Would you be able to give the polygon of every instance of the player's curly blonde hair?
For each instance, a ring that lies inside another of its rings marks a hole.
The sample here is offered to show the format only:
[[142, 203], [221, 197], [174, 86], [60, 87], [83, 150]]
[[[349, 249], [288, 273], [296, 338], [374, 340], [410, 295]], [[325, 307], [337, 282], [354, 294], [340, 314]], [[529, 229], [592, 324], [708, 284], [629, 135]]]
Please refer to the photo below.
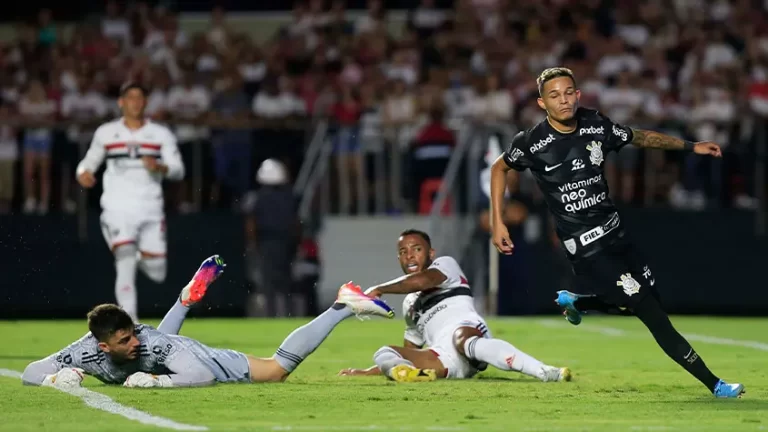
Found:
[[553, 79], [561, 77], [569, 77], [573, 82], [575, 87], [576, 81], [574, 75], [571, 69], [564, 67], [551, 67], [553, 68], [548, 68], [541, 72], [537, 79], [537, 83], [539, 95], [541, 96], [543, 91], [543, 87], [545, 83]]

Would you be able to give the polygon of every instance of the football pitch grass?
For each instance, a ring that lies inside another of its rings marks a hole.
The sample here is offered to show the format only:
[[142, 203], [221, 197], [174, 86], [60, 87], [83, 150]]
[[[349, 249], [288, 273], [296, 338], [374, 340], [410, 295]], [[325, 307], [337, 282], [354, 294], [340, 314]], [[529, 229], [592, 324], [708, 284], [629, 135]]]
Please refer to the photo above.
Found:
[[[159, 431], [168, 430], [253, 431], [709, 431], [768, 431], [768, 319], [742, 319], [699, 317], [675, 317], [672, 322], [686, 335], [713, 371], [727, 381], [744, 383], [748, 393], [740, 400], [716, 400], [704, 387], [664, 355], [638, 320], [631, 318], [586, 316], [583, 325], [574, 328], [558, 317], [488, 320], [493, 333], [548, 364], [570, 366], [575, 374], [573, 383], [542, 383], [515, 373], [506, 373], [490, 368], [472, 380], [406, 384], [397, 384], [380, 377], [340, 377], [335, 374], [344, 367], [370, 367], [373, 352], [382, 345], [402, 343], [402, 323], [398, 320], [344, 321], [315, 353], [283, 384], [236, 384], [190, 389], [133, 389], [104, 385], [89, 376], [83, 384], [92, 391], [84, 399], [52, 389], [22, 386], [18, 378], [0, 376], [0, 431]], [[259, 356], [271, 356], [288, 333], [308, 320], [217, 320], [189, 318], [180, 332], [215, 347], [231, 348]], [[27, 363], [57, 351], [85, 333], [85, 321], [52, 321], [48, 322], [0, 322], [0, 367], [6, 375], [23, 370]], [[105, 404], [127, 410], [145, 423], [101, 410]]]

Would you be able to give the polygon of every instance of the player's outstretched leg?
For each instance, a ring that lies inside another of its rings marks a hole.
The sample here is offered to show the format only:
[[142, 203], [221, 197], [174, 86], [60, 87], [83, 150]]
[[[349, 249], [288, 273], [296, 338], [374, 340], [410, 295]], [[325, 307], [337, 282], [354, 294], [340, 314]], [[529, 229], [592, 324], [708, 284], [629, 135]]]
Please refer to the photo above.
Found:
[[336, 302], [327, 310], [309, 323], [293, 331], [278, 348], [274, 358], [287, 375], [297, 368], [299, 364], [317, 348], [340, 322], [353, 315], [361, 316], [376, 315], [388, 318], [394, 317], [394, 313], [390, 307], [380, 299], [370, 297], [363, 293], [360, 287], [350, 282], [341, 286], [338, 293]]
[[201, 265], [191, 280], [182, 290], [177, 301], [172, 308], [168, 311], [157, 329], [165, 334], [178, 334], [186, 317], [190, 307], [202, 300], [208, 288], [223, 272], [226, 266], [222, 259], [217, 254], [206, 259]]
[[740, 384], [729, 384], [723, 381], [713, 374], [688, 342], [673, 326], [668, 316], [654, 296], [648, 294], [633, 308], [635, 314], [646, 326], [665, 353], [700, 381], [718, 398], [729, 398], [740, 397], [744, 390], [744, 386]]
[[631, 315], [630, 312], [604, 302], [594, 295], [577, 294], [566, 290], [557, 291], [558, 296], [555, 300], [556, 304], [563, 309], [563, 314], [568, 322], [574, 325], [579, 325], [582, 320], [582, 315], [588, 311], [598, 311], [612, 314]]
[[547, 365], [517, 348], [504, 340], [483, 337], [474, 327], [459, 327], [454, 334], [454, 345], [459, 352], [463, 352], [466, 357], [471, 360], [488, 364], [505, 371], [516, 371], [535, 378], [545, 382], [554, 381], [569, 381], [573, 378], [569, 368], [561, 368]]
[[555, 301], [556, 304], [563, 309], [563, 313], [567, 321], [574, 325], [579, 325], [582, 320], [582, 313], [576, 307], [575, 302], [581, 298], [586, 296], [578, 294], [563, 290], [562, 290], [557, 292], [558, 296]]
[[219, 255], [214, 255], [203, 261], [199, 268], [189, 283], [182, 289], [179, 300], [184, 306], [189, 307], [200, 301], [204, 296], [208, 287], [222, 274], [226, 266], [222, 259]]

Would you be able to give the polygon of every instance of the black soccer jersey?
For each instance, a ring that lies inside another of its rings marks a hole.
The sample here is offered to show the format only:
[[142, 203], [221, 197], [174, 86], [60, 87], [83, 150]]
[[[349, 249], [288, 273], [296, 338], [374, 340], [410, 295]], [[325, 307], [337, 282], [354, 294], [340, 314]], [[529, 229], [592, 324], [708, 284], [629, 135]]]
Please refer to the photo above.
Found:
[[559, 238], [571, 258], [586, 257], [623, 237], [623, 228], [617, 211], [609, 196], [608, 184], [604, 176], [605, 156], [612, 151], [617, 151], [632, 141], [633, 133], [630, 128], [615, 123], [597, 111], [580, 107], [576, 113], [577, 127], [572, 133], [561, 133], [552, 127], [546, 119], [535, 126], [516, 135], [503, 155], [504, 160], [508, 166], [518, 171], [530, 169], [545, 197], [548, 206], [554, 217]]

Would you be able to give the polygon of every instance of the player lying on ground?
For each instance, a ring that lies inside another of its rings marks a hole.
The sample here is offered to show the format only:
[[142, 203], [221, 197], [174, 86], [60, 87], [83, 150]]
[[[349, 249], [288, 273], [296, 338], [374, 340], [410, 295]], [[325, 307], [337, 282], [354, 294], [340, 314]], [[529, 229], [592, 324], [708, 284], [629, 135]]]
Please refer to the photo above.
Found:
[[431, 381], [437, 378], [466, 379], [470, 378], [490, 365], [505, 371], [517, 371], [544, 381], [568, 381], [572, 378], [570, 370], [546, 365], [503, 340], [493, 338], [483, 318], [476, 312], [472, 295], [467, 279], [455, 259], [446, 255], [435, 259], [435, 251], [427, 234], [417, 230], [407, 230], [401, 234], [398, 243], [398, 254], [400, 265], [406, 276], [369, 289], [366, 293], [374, 298], [384, 294], [407, 294], [403, 304], [403, 313], [407, 324], [403, 346], [386, 346], [379, 349], [374, 355], [375, 366], [368, 369], [344, 369], [339, 375], [377, 375], [382, 374], [399, 382]]
[[720, 146], [711, 142], [693, 143], [652, 131], [631, 128], [615, 123], [597, 111], [579, 106], [580, 94], [571, 70], [564, 68], [551, 68], [544, 71], [537, 80], [540, 96], [538, 103], [548, 116], [535, 126], [516, 135], [503, 155], [491, 167], [491, 211], [492, 241], [500, 253], [511, 254], [514, 247], [502, 217], [502, 211], [508, 170], [531, 171], [544, 195], [556, 224], [557, 233], [571, 262], [581, 295], [559, 291], [558, 304], [566, 310], [568, 320], [575, 324], [581, 320], [580, 311], [591, 309], [604, 310], [622, 308], [637, 316], [649, 330], [665, 353], [700, 381], [717, 397], [739, 397], [744, 390], [742, 384], [728, 384], [713, 374], [686, 340], [673, 326], [659, 299], [659, 286], [645, 259], [630, 242], [618, 210], [612, 202], [604, 175], [604, 163], [607, 152], [617, 152], [628, 144], [643, 148], [682, 150], [715, 157], [722, 157]]
[[205, 260], [191, 281], [182, 291], [179, 299], [162, 321], [158, 329], [142, 324], [136, 324], [126, 312], [116, 305], [108, 304], [95, 307], [88, 315], [89, 333], [60, 352], [28, 365], [22, 376], [23, 384], [64, 387], [81, 385], [83, 374], [91, 375], [108, 384], [123, 384], [128, 387], [179, 387], [212, 385], [217, 382], [259, 382], [282, 381], [310, 354], [317, 348], [339, 322], [353, 315], [376, 315], [392, 318], [395, 314], [383, 301], [368, 296], [348, 283], [341, 287], [335, 304], [311, 322], [297, 329], [287, 337], [272, 358], [258, 358], [231, 350], [211, 348], [193, 339], [178, 334], [190, 306], [202, 299], [208, 287], [224, 270], [224, 264], [217, 255]]

